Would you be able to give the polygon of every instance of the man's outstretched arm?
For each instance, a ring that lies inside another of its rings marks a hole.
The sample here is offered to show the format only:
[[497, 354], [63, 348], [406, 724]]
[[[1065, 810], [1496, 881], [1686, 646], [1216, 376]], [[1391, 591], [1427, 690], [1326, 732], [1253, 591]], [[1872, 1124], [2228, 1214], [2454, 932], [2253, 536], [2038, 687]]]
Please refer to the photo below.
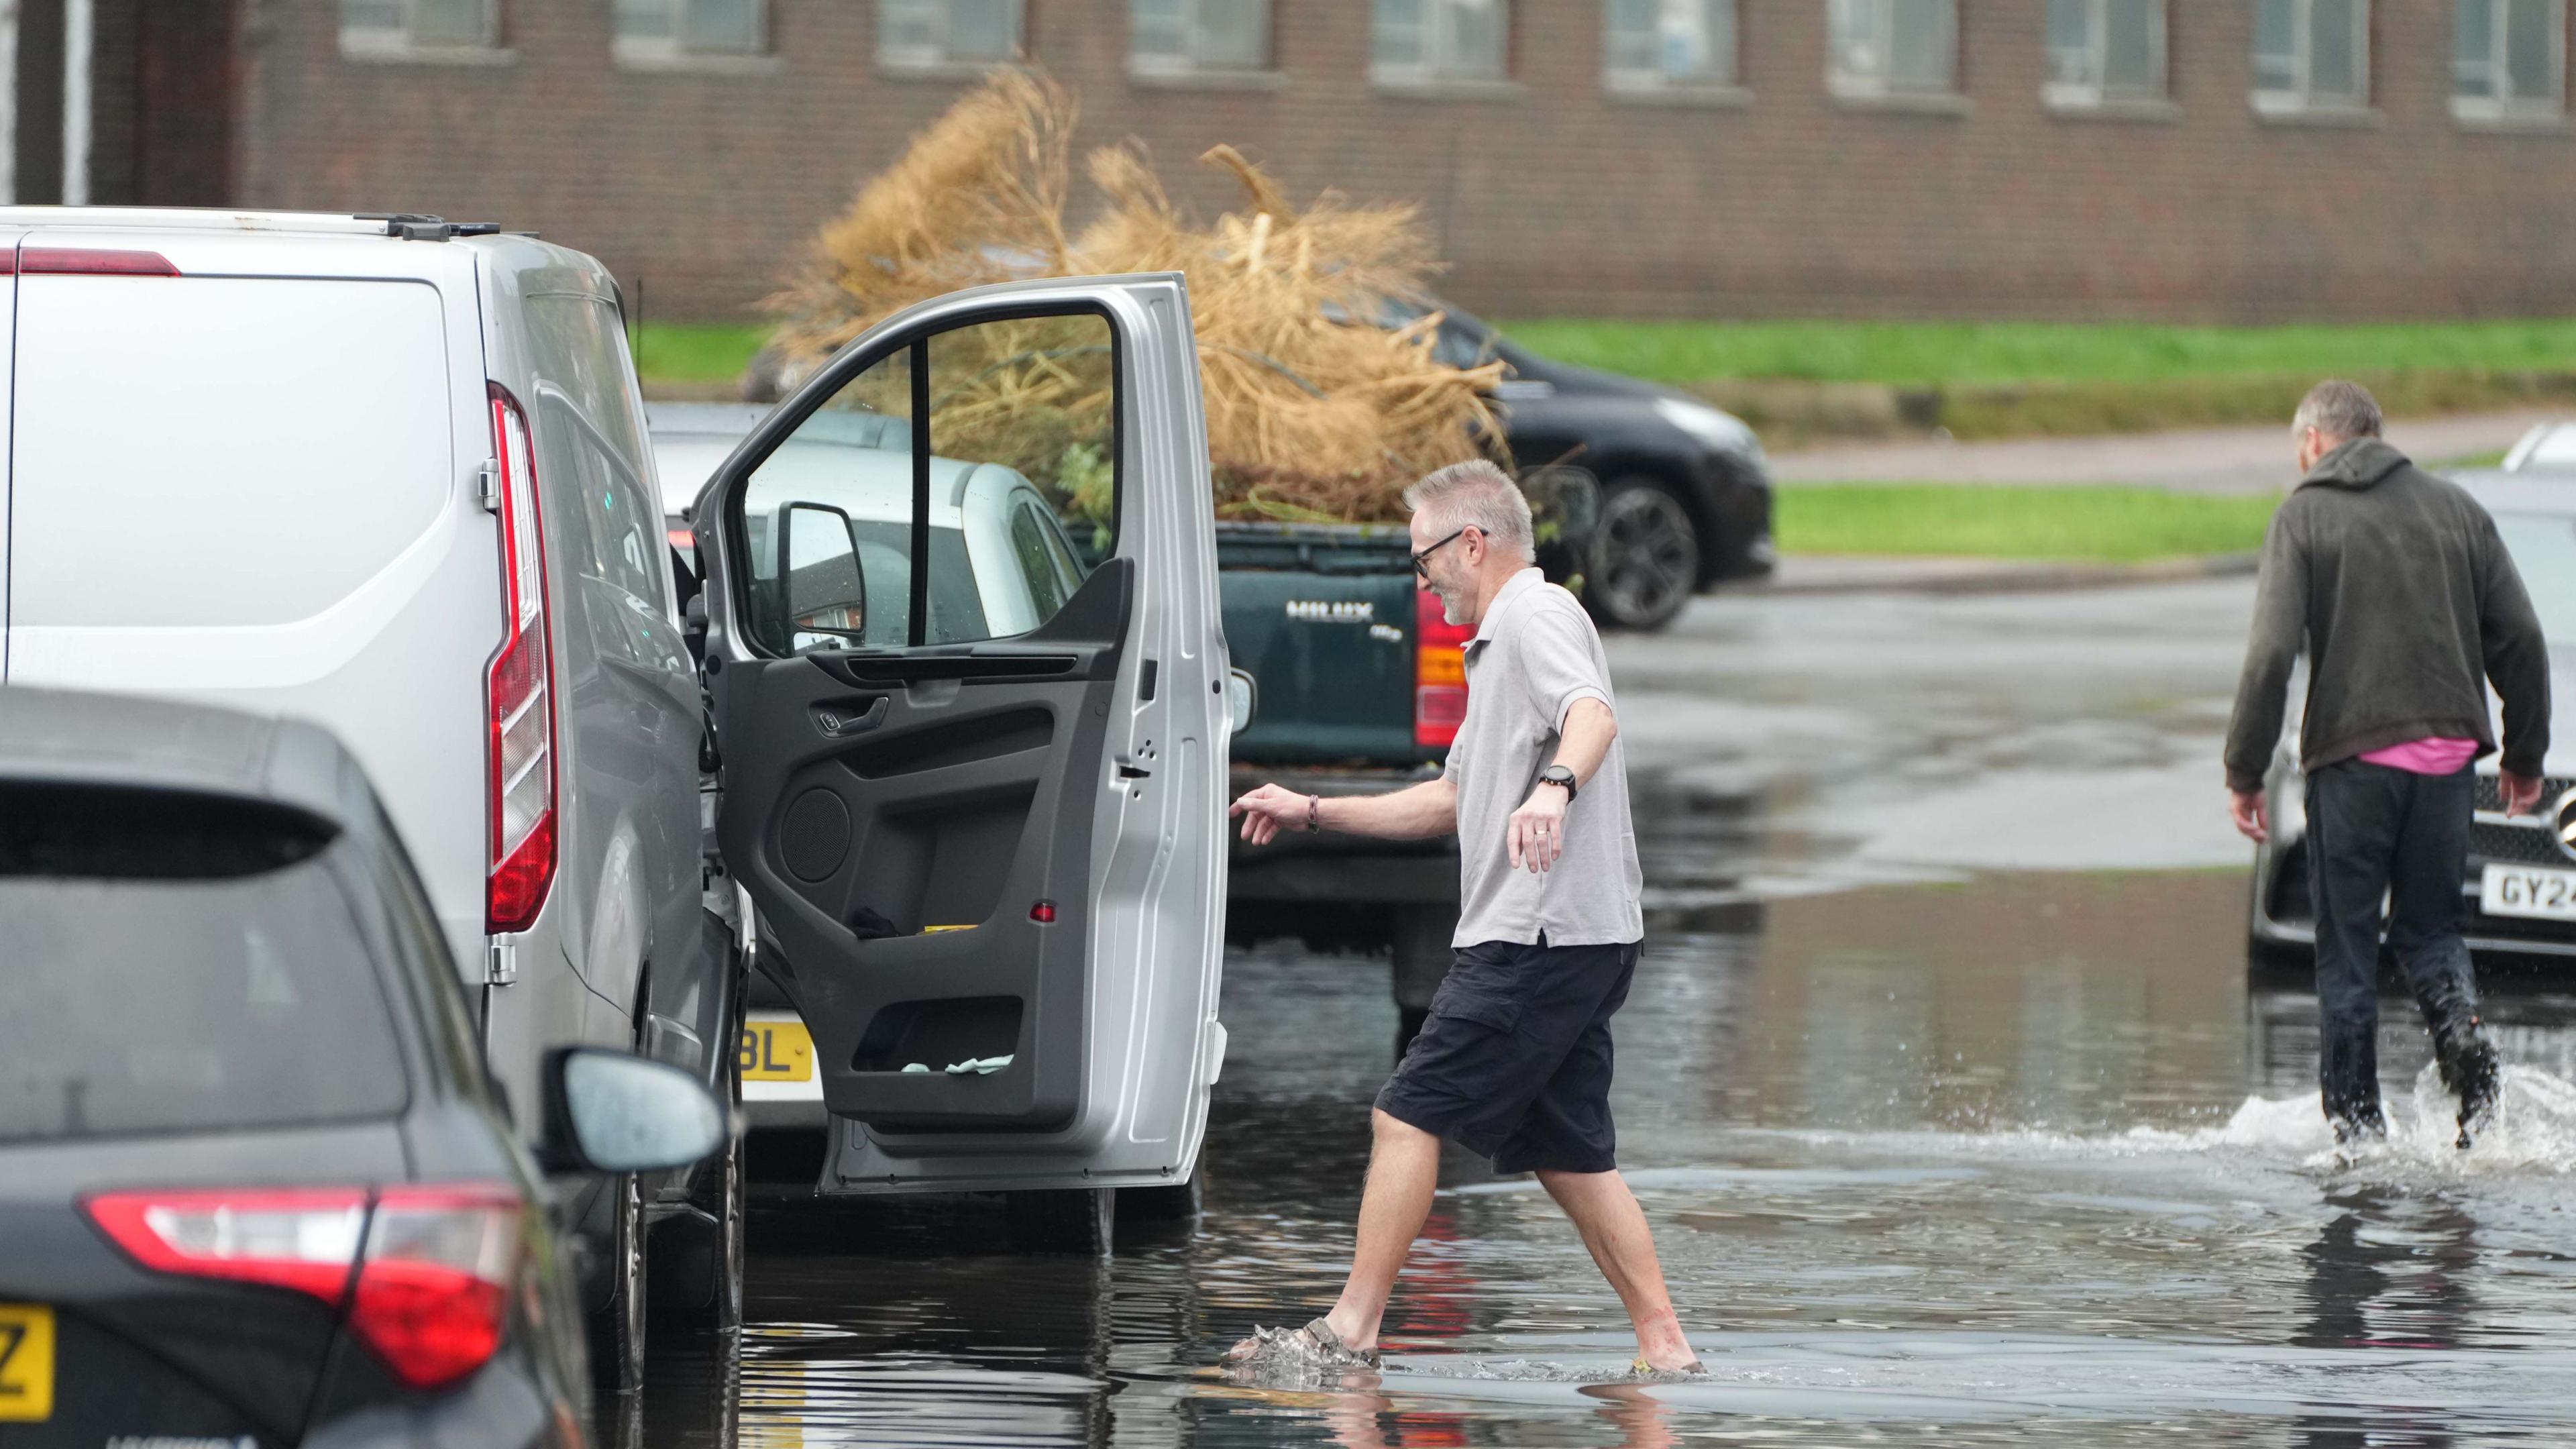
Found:
[[1304, 831], [1311, 819], [1323, 829], [1388, 839], [1426, 839], [1453, 832], [1456, 824], [1456, 786], [1446, 775], [1382, 796], [1317, 797], [1291, 791], [1275, 784], [1264, 784], [1234, 802], [1230, 814], [1242, 817], [1241, 838], [1255, 845], [1267, 844], [1283, 830]]

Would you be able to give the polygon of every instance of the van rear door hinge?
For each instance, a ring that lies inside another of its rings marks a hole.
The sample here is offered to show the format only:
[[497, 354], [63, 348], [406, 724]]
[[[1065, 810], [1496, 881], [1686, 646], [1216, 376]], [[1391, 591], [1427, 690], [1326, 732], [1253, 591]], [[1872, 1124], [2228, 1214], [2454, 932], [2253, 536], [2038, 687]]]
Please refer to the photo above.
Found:
[[517, 943], [512, 941], [491, 941], [488, 946], [485, 985], [508, 985], [514, 983], [518, 977], [517, 954]]
[[476, 499], [486, 511], [498, 513], [500, 503], [500, 473], [498, 459], [487, 458], [476, 469]]

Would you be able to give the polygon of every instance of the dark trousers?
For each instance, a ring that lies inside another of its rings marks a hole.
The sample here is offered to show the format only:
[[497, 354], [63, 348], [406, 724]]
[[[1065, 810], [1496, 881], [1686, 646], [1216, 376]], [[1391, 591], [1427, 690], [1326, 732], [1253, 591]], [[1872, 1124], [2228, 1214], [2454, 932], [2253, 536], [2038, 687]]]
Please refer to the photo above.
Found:
[[2464, 864], [2473, 811], [2473, 770], [2436, 777], [2348, 759], [2319, 770], [2307, 777], [2308, 850], [2316, 921], [2316, 962], [2320, 1020], [2320, 1084], [2327, 1115], [2368, 1127], [2381, 1125], [2375, 1047], [2378, 1010], [2376, 979], [2386, 898], [2386, 937], [2424, 1016], [2448, 1075], [2455, 1042], [2475, 1041], [2476, 994], [2470, 956], [2462, 936]]

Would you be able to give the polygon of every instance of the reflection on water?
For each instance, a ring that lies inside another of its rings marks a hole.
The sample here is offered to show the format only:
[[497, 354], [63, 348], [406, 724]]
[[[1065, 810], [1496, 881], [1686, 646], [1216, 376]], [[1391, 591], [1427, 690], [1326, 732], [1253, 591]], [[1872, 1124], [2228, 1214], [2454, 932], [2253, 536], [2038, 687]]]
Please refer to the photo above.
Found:
[[1204, 1214], [1194, 1227], [1131, 1234], [1108, 1265], [1008, 1257], [991, 1203], [919, 1203], [760, 1214], [740, 1363], [718, 1372], [707, 1340], [657, 1340], [645, 1432], [653, 1444], [1620, 1445], [1751, 1443], [2430, 1445], [2565, 1442], [2576, 1419], [2576, 1240], [2567, 1203], [2576, 1153], [2576, 998], [2548, 976], [2490, 993], [2488, 1015], [2511, 1070], [2499, 1127], [2469, 1155], [2452, 1152], [2412, 1008], [2393, 1001], [2383, 1017], [2393, 1141], [2355, 1162], [2337, 1158], [2314, 1101], [2314, 1003], [2291, 987], [2246, 983], [2240, 873], [1997, 877], [1728, 907], [1722, 881], [1696, 882], [1651, 938], [1619, 1033], [1621, 1149], [1710, 1374], [1686, 1385], [1624, 1383], [1630, 1341], [1619, 1306], [1536, 1184], [1452, 1157], [1428, 1233], [1391, 1306], [1387, 1371], [1327, 1389], [1237, 1384], [1208, 1367], [1253, 1322], [1303, 1322], [1337, 1290], [1367, 1148], [1366, 1103], [1384, 1075], [1394, 1026], [1381, 964], [1263, 949], [1229, 961], [1226, 1014], [1235, 1043], [1208, 1139]]

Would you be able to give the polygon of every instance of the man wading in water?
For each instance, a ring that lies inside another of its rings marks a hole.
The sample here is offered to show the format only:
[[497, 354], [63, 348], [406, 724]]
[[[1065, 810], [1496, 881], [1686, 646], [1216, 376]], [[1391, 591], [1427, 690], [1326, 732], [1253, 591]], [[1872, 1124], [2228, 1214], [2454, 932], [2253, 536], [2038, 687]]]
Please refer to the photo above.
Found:
[[1406, 490], [1416, 571], [1454, 624], [1478, 626], [1465, 651], [1469, 703], [1442, 777], [1389, 795], [1319, 799], [1267, 784], [1234, 802], [1244, 839], [1259, 846], [1286, 830], [1334, 830], [1389, 839], [1459, 836], [1463, 888], [1454, 962], [1433, 1000], [1428, 1019], [1375, 1103], [1373, 1149], [1350, 1276], [1333, 1310], [1298, 1330], [1259, 1330], [1228, 1353], [1238, 1365], [1374, 1369], [1385, 1302], [1434, 1197], [1441, 1137], [1491, 1157], [1499, 1173], [1532, 1172], [1570, 1218], [1636, 1326], [1639, 1372], [1687, 1372], [1700, 1367], [1671, 1307], [1647, 1221], [1614, 1166], [1609, 1019], [1625, 1000], [1642, 936], [1641, 881], [1605, 657], [1590, 621], [1573, 598], [1534, 568], [1531, 512], [1519, 489], [1493, 464], [1469, 461], [1435, 472]]
[[2287, 681], [2302, 651], [2311, 665], [2300, 741], [2315, 929], [2322, 1105], [2341, 1143], [2385, 1136], [2375, 1051], [2384, 899], [2390, 905], [2384, 932], [2430, 1028], [2441, 1081], [2458, 1097], [2458, 1147], [2467, 1148], [2492, 1111], [2499, 1086], [2495, 1054], [2481, 1034], [2470, 954], [2461, 934], [2464, 866], [2473, 811], [2474, 759], [2496, 749], [2485, 694], [2490, 680], [2501, 698], [2504, 730], [2498, 786], [2507, 813], [2531, 811], [2541, 794], [2550, 712], [2548, 651], [2532, 604], [2489, 514], [2461, 488], [2423, 472], [2381, 439], [2381, 410], [2357, 384], [2320, 383], [2299, 407], [2292, 428], [2304, 477], [2271, 521], [2262, 555], [2252, 631], [2224, 756], [2236, 827], [2257, 842], [2269, 836], [2264, 774], [2280, 736]]

